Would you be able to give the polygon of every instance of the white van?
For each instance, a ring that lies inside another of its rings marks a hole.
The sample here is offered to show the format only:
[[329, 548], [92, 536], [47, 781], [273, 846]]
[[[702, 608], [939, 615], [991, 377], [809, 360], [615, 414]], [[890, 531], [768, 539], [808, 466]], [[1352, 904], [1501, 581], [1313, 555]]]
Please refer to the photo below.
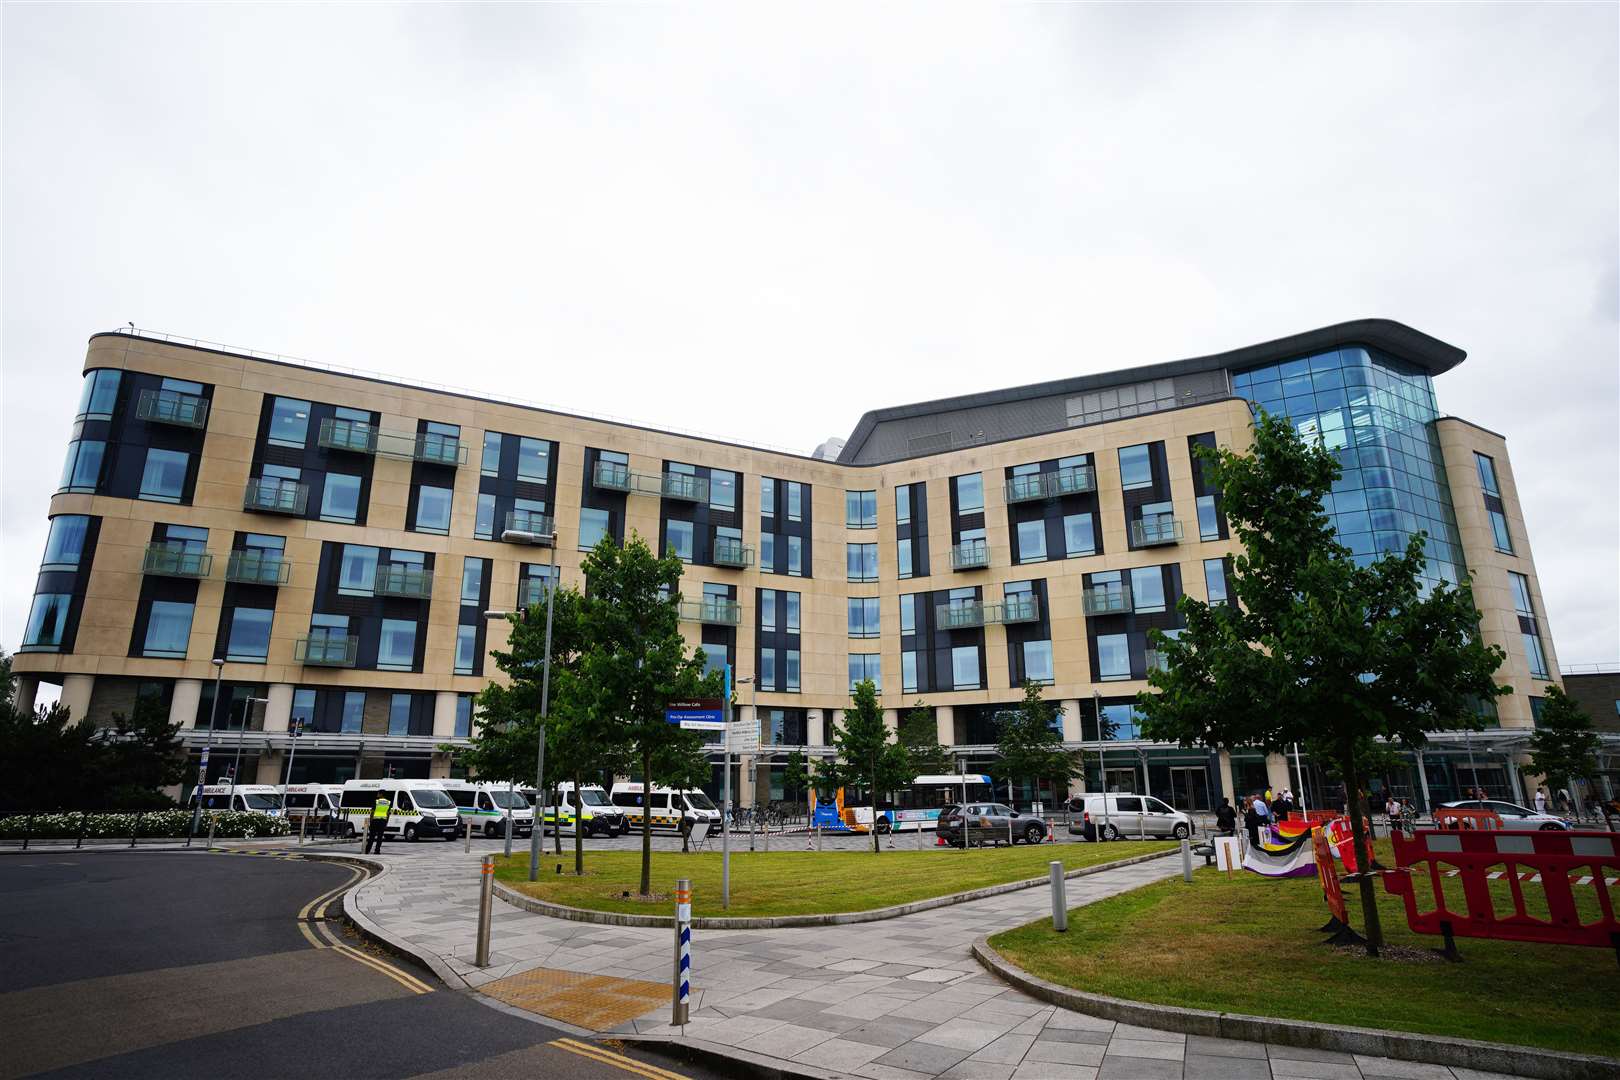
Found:
[[644, 812], [649, 812], [653, 831], [686, 832], [694, 822], [707, 821], [711, 830], [719, 830], [720, 812], [706, 794], [699, 790], [676, 791], [668, 787], [652, 786], [650, 794], [650, 806], [643, 808], [644, 787], [639, 783], [617, 782], [612, 789], [611, 802], [624, 814], [629, 830], [641, 829]]
[[273, 785], [237, 784], [233, 790], [229, 783], [205, 785], [201, 788], [202, 810], [223, 811], [228, 810], [263, 813], [273, 817], [280, 817], [284, 810], [280, 789]]
[[349, 780], [342, 787], [341, 811], [359, 834], [365, 833], [371, 811], [379, 792], [385, 793], [390, 803], [390, 815], [384, 830], [384, 835], [412, 841], [422, 838], [437, 837], [450, 840], [458, 836], [460, 824], [456, 806], [436, 780], [392, 779]]
[[1086, 794], [1069, 799], [1068, 806], [1072, 815], [1068, 832], [1090, 839], [1130, 839], [1145, 835], [1181, 839], [1191, 837], [1196, 825], [1190, 816], [1174, 809], [1151, 795], [1118, 794]]
[[619, 836], [629, 831], [631, 825], [624, 812], [612, 802], [607, 793], [599, 784], [584, 784], [576, 795], [573, 782], [561, 782], [552, 794], [561, 808], [559, 821], [558, 805], [547, 805], [544, 810], [544, 826], [553, 830], [560, 828], [566, 835], [574, 835], [576, 818], [583, 823], [585, 836]]
[[[314, 831], [327, 822], [340, 816], [342, 786], [312, 783], [283, 785], [278, 789], [282, 796], [285, 814], [296, 832], [303, 818], [308, 818], [307, 830]], [[344, 831], [348, 831], [346, 820]]]
[[486, 837], [494, 838], [504, 836], [506, 818], [510, 816], [514, 836], [529, 837], [534, 825], [534, 809], [521, 791], [506, 784], [489, 782], [464, 782], [444, 781], [448, 784], [457, 784], [456, 801], [460, 807], [465, 796], [461, 791], [466, 786], [472, 787], [472, 801], [469, 809], [463, 809], [463, 816], [468, 828], [481, 829]]

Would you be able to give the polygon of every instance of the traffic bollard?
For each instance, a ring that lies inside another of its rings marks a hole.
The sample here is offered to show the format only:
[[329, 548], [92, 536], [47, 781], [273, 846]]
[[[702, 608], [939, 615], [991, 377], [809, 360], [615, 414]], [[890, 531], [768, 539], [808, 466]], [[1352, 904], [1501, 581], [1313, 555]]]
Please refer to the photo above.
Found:
[[1063, 862], [1055, 860], [1049, 863], [1053, 927], [1055, 931], [1065, 932], [1067, 928], [1066, 882]]
[[75, 848], [82, 848], [82, 843], [86, 832], [88, 812], [81, 812], [81, 818], [78, 832], [75, 843]]
[[207, 848], [213, 848], [215, 839], [215, 832], [217, 824], [217, 814], [210, 814], [209, 827], [207, 842]]
[[476, 947], [475, 966], [482, 968], [489, 966], [490, 938], [490, 928], [492, 909], [494, 876], [494, 855], [484, 855], [481, 861], [481, 872]]
[[678, 879], [676, 889], [676, 909], [674, 921], [675, 934], [674, 943], [674, 967], [672, 985], [672, 1026], [685, 1026], [689, 1018], [691, 960], [690, 955], [691, 929], [691, 891], [689, 879]]
[[1193, 879], [1193, 868], [1192, 864], [1190, 840], [1184, 837], [1180, 842], [1180, 847], [1182, 859], [1182, 875], [1185, 882], [1191, 883]]
[[129, 846], [133, 849], [136, 845], [136, 840], [138, 833], [140, 819], [142, 815], [141, 812], [136, 812], [132, 825], [132, 829]]
[[25, 819], [22, 849], [24, 851], [28, 850], [31, 836], [32, 825], [34, 818], [34, 814], [28, 814]]
[[299, 845], [303, 845], [305, 841], [309, 814], [307, 812], [300, 816], [299, 840], [298, 841]]
[[472, 824], [469, 822], [465, 824], [463, 837], [464, 841], [464, 853], [470, 853], [470, 844], [472, 833]]
[[816, 848], [817, 852], [822, 851], [822, 832], [820, 824], [818, 822], [816, 828]]

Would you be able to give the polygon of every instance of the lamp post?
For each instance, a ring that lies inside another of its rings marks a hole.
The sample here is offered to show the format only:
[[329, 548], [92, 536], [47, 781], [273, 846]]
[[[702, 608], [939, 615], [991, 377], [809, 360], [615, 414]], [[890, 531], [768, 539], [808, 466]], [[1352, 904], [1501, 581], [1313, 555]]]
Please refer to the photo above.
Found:
[[1102, 794], [1102, 803], [1104, 822], [1102, 830], [1097, 834], [1105, 840], [1111, 826], [1109, 808], [1108, 786], [1106, 778], [1106, 759], [1104, 747], [1103, 717], [1099, 691], [1094, 690], [1094, 716], [1098, 741], [1100, 787]]
[[[725, 667], [726, 681], [724, 702], [725, 722], [723, 733], [723, 786], [722, 811], [722, 909], [729, 908], [729, 868], [730, 846], [729, 840], [731, 807], [731, 757], [730, 738], [732, 722], [731, 704], [732, 670], [729, 664]], [[736, 679], [736, 685], [753, 684], [753, 676]]]
[[256, 703], [269, 703], [267, 698], [247, 697], [244, 701], [244, 712], [242, 726], [238, 732], [237, 747], [232, 772], [230, 791], [227, 802], [227, 809], [232, 808], [234, 801], [234, 791], [237, 784], [244, 738], [246, 729], [250, 720], [252, 706]]
[[206, 771], [221, 693], [221, 684], [224, 659], [216, 658], [211, 661], [216, 670], [216, 682], [213, 700], [211, 706], [207, 740], [201, 758], [198, 783], [195, 795], [195, 804], [188, 836], [188, 845], [196, 833], [200, 823], [202, 797], [201, 790], [206, 782]]

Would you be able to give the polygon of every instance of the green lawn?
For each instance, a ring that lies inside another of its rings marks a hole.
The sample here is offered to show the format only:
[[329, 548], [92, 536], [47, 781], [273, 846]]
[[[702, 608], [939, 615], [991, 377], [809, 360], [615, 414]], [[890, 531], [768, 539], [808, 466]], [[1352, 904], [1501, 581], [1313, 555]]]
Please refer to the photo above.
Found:
[[[1212, 869], [1200, 869], [1190, 887], [1176, 877], [1074, 911], [1067, 934], [1054, 934], [1047, 919], [991, 938], [991, 945], [1016, 964], [1049, 981], [1101, 994], [1187, 1007], [1443, 1035], [1620, 1057], [1620, 965], [1613, 950], [1459, 938], [1460, 965], [1412, 958], [1440, 945], [1440, 938], [1409, 933], [1400, 901], [1375, 885], [1386, 940], [1403, 958], [1373, 961], [1362, 952], [1330, 949], [1315, 929], [1329, 917], [1315, 878], [1271, 880], [1244, 871], [1228, 878]], [[1361, 927], [1359, 894], [1346, 886], [1346, 901], [1353, 925]], [[1395, 865], [1386, 846], [1380, 841], [1382, 864]]]
[[[865, 911], [1045, 875], [1054, 858], [1074, 869], [1176, 847], [1172, 842], [1043, 845], [969, 850], [951, 849], [816, 852], [799, 850], [731, 853], [731, 905], [728, 911], [720, 908], [720, 853], [652, 852], [652, 889], [665, 897], [651, 902], [632, 898], [639, 885], [640, 850], [586, 852], [584, 878], [571, 876], [572, 853], [544, 858], [538, 883], [527, 882], [527, 854], [497, 860], [497, 879], [542, 900], [601, 911], [665, 915], [672, 914], [674, 884], [682, 876], [692, 880], [694, 915], [759, 917]], [[554, 866], [561, 861], [563, 873], [557, 876]]]

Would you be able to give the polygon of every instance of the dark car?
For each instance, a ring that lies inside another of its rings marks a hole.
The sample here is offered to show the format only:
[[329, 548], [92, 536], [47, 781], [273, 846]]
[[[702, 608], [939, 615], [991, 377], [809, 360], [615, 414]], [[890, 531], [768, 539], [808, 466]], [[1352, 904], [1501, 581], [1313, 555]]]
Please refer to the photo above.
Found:
[[960, 846], [963, 842], [964, 818], [968, 843], [1039, 843], [1049, 836], [1046, 823], [1038, 817], [1020, 813], [1004, 804], [994, 803], [970, 803], [965, 808], [954, 803], [942, 809], [935, 830], [949, 845]]

